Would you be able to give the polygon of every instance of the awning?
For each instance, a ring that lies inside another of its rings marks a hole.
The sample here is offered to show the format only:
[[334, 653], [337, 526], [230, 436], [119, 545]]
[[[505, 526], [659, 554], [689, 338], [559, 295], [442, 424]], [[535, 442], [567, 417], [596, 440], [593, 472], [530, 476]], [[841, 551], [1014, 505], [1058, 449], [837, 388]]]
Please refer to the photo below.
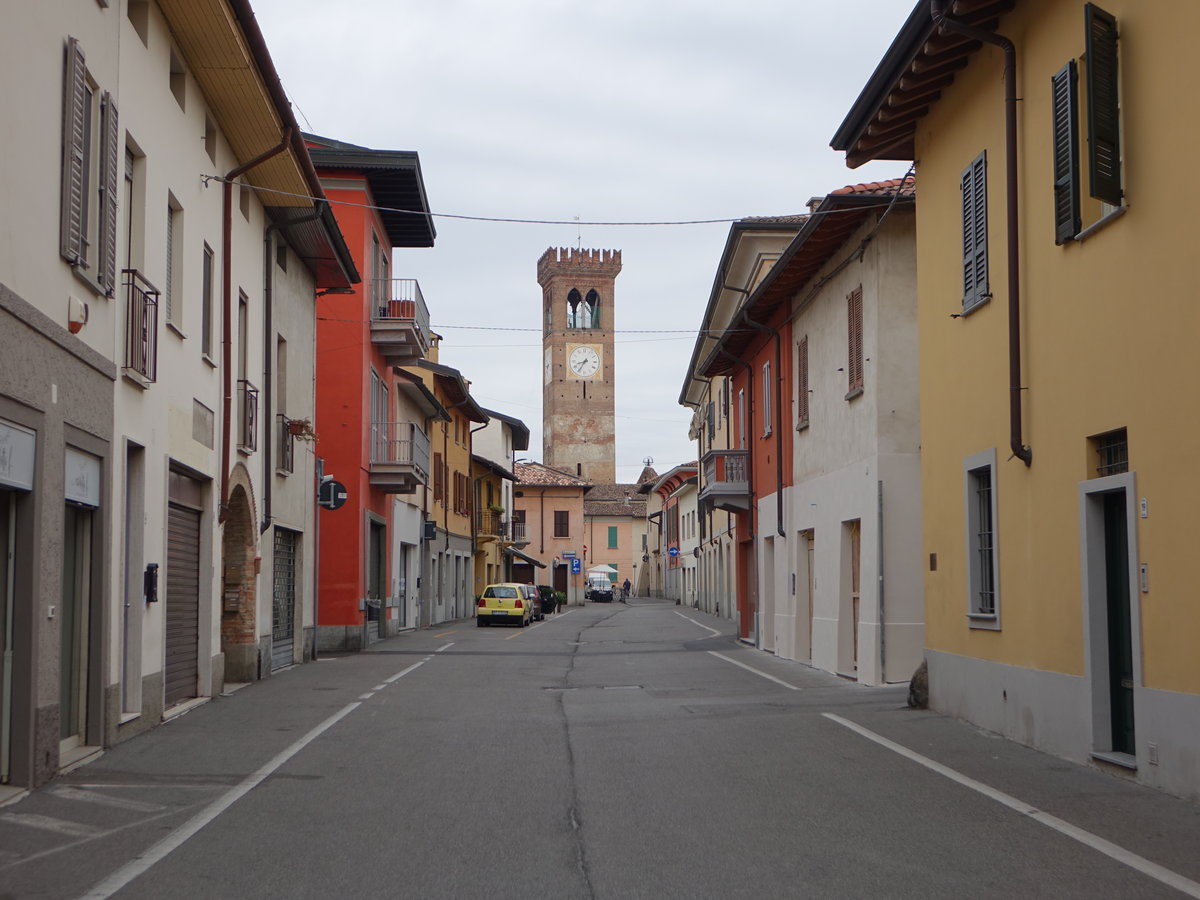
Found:
[[504, 547], [504, 552], [510, 555], [517, 557], [523, 561], [540, 568], [546, 568], [546, 564], [537, 559], [530, 556], [524, 553], [515, 547]]

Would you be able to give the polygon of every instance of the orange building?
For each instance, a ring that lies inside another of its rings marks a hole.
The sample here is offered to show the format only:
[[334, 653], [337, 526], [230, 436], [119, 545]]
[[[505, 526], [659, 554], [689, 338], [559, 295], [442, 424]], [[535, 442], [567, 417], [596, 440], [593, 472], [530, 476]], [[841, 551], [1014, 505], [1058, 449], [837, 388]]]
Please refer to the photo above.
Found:
[[319, 541], [318, 648], [356, 650], [397, 628], [421, 573], [424, 520], [417, 505], [393, 498], [413, 497], [430, 478], [430, 418], [446, 414], [408, 379], [398, 379], [395, 367], [423, 360], [431, 341], [428, 310], [415, 279], [392, 279], [392, 251], [400, 247], [432, 247], [435, 236], [416, 152], [380, 151], [306, 134], [309, 151], [363, 282], [356, 290], [317, 297], [316, 451], [325, 472], [347, 488], [342, 508], [321, 511]]

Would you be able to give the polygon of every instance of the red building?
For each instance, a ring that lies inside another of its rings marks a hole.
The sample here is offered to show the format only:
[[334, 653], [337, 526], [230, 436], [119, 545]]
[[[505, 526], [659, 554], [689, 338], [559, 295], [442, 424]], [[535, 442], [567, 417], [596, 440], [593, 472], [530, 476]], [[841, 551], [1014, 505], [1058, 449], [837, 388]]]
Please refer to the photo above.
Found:
[[416, 280], [392, 278], [392, 250], [433, 246], [435, 234], [416, 152], [376, 150], [306, 134], [308, 149], [363, 282], [354, 290], [318, 296], [315, 447], [325, 473], [346, 486], [347, 499], [341, 508], [319, 512], [318, 641], [319, 649], [358, 649], [415, 621], [411, 611], [419, 576], [424, 520], [419, 503], [429, 476], [429, 430], [431, 420], [446, 414], [434, 398], [394, 370], [424, 358], [431, 341], [428, 311]]

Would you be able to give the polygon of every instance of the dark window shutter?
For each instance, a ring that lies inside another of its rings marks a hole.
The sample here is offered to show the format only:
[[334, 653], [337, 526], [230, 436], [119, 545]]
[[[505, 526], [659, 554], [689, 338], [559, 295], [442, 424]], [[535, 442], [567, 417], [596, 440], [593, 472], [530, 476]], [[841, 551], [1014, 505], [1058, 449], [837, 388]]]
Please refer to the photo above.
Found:
[[963, 283], [964, 287], [963, 308], [969, 308], [990, 296], [988, 281], [987, 187], [986, 182], [986, 151], [983, 151], [962, 174], [961, 181], [963, 224]]
[[797, 390], [797, 424], [806, 424], [809, 419], [809, 380], [808, 357], [808, 340], [807, 335], [798, 343], [797, 362], [798, 379]]
[[1087, 93], [1089, 136], [1088, 158], [1091, 196], [1118, 207], [1122, 199], [1120, 160], [1118, 86], [1118, 39], [1116, 18], [1089, 2], [1085, 7], [1085, 42], [1087, 58]]
[[1056, 244], [1060, 245], [1074, 238], [1081, 226], [1079, 187], [1078, 154], [1077, 74], [1075, 61], [1071, 59], [1052, 79], [1055, 234]]
[[863, 374], [863, 298], [861, 285], [853, 291], [848, 297], [848, 389], [852, 391], [863, 387], [864, 381]]
[[104, 92], [101, 113], [100, 220], [98, 281], [110, 297], [114, 295], [116, 286], [116, 274], [120, 161], [118, 119], [118, 109], [110, 93]]
[[60, 227], [60, 251], [62, 256], [74, 265], [85, 262], [84, 245], [84, 196], [85, 168], [87, 164], [86, 141], [88, 111], [84, 54], [77, 39], [69, 37], [66, 49], [63, 110], [62, 183]]

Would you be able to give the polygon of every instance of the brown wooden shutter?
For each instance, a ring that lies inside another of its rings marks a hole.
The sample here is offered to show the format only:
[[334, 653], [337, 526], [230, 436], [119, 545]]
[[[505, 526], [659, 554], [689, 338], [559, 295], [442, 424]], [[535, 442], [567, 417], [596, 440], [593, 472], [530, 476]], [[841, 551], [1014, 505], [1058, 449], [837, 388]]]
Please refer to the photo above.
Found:
[[1053, 148], [1055, 229], [1055, 243], [1060, 245], [1073, 239], [1081, 228], [1078, 161], [1077, 73], [1075, 61], [1071, 59], [1052, 79]]
[[61, 213], [60, 220], [60, 251], [62, 256], [73, 264], [85, 264], [84, 241], [85, 168], [87, 164], [87, 126], [88, 110], [85, 59], [78, 40], [72, 37], [68, 39], [65, 62], [63, 109]]
[[797, 370], [798, 374], [797, 395], [797, 425], [807, 424], [809, 419], [809, 378], [808, 355], [808, 339], [806, 334], [797, 345]]
[[1119, 207], [1122, 199], [1119, 124], [1117, 24], [1113, 16], [1091, 3], [1085, 6], [1085, 46], [1087, 57], [1087, 93], [1089, 136], [1088, 148], [1090, 196]]
[[853, 391], [862, 388], [864, 383], [863, 372], [863, 299], [861, 285], [848, 295], [848, 390]]
[[120, 161], [118, 119], [118, 110], [112, 95], [106, 91], [102, 97], [101, 120], [100, 175], [100, 203], [98, 281], [109, 297], [115, 295], [116, 277], [119, 187], [120, 183]]
[[963, 308], [969, 308], [989, 297], [987, 247], [988, 242], [987, 223], [986, 151], [983, 151], [961, 175], [963, 231], [963, 281], [964, 287]]

